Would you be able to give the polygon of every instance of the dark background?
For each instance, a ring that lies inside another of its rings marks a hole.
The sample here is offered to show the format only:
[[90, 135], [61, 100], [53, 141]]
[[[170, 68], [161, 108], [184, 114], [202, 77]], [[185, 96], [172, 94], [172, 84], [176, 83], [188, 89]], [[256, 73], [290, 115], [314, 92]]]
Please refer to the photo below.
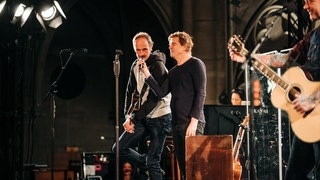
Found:
[[[23, 179], [23, 173], [24, 166], [32, 164], [41, 164], [50, 165], [52, 153], [57, 154], [66, 152], [66, 147], [77, 147], [80, 152], [110, 151], [111, 147], [115, 140], [116, 113], [119, 112], [119, 123], [123, 123], [123, 113], [124, 93], [131, 64], [136, 57], [132, 48], [132, 38], [137, 32], [142, 31], [148, 32], [152, 37], [155, 43], [154, 50], [159, 49], [166, 53], [168, 70], [175, 65], [175, 61], [169, 57], [167, 36], [171, 33], [177, 31], [186, 31], [194, 37], [195, 46], [192, 54], [202, 59], [207, 67], [207, 92], [206, 103], [207, 107], [225, 104], [229, 104], [229, 93], [231, 89], [244, 85], [244, 72], [241, 65], [232, 63], [228, 58], [226, 45], [232, 34], [239, 34], [245, 39], [247, 50], [252, 50], [272, 23], [275, 17], [260, 19], [265, 15], [278, 8], [286, 1], [256, 1], [182, 0], [111, 0], [63, 0], [59, 1], [67, 17], [57, 29], [48, 28], [45, 32], [35, 17], [34, 11], [23, 27], [10, 23], [14, 8], [13, 4], [21, 1], [15, 0], [8, 0], [8, 5], [0, 15], [0, 118], [1, 122], [0, 131], [0, 169], [5, 179]], [[300, 39], [310, 24], [302, 11], [296, 10], [290, 18], [285, 13], [280, 16], [280, 21], [274, 25], [271, 35], [261, 48], [262, 52], [287, 48]], [[59, 55], [59, 51], [66, 48], [79, 49], [84, 48], [88, 49], [88, 53], [75, 55], [68, 61], [68, 54]], [[124, 51], [120, 58], [120, 75], [117, 79], [113, 71], [116, 48]], [[62, 77], [57, 84], [56, 93], [52, 96], [51, 85], [61, 71], [65, 65]], [[35, 3], [35, 11], [40, 5], [40, 0], [25, 0], [24, 3]], [[215, 130], [222, 132], [222, 128], [229, 129], [230, 122]], [[261, 108], [273, 108], [268, 101]], [[116, 95], [119, 95], [119, 107], [116, 107]], [[115, 81], [119, 81], [119, 90], [115, 86]], [[302, 7], [301, 1], [297, 1], [297, 6]], [[274, 122], [267, 125], [274, 126]]]

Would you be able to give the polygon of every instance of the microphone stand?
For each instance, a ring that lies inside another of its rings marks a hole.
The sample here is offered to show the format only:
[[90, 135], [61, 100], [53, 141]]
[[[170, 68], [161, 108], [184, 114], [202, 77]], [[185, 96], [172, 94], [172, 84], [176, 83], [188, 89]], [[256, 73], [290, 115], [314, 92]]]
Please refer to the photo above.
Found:
[[[250, 67], [251, 67], [253, 58], [252, 57], [260, 48], [266, 39], [268, 39], [270, 36], [271, 31], [276, 23], [280, 18], [278, 15], [275, 20], [271, 22], [271, 24], [268, 28], [264, 35], [260, 40], [251, 53], [247, 63], [245, 63], [245, 78], [246, 94], [246, 98], [248, 102], [251, 102], [251, 107], [253, 102], [249, 101], [249, 93], [251, 99], [252, 97], [251, 91], [249, 91], [250, 87], [250, 83], [249, 82], [251, 78]], [[254, 150], [252, 145], [256, 143], [254, 143], [254, 138], [250, 138], [250, 136], [252, 132], [250, 128], [253, 126], [253, 122], [254, 121], [250, 120], [247, 126], [248, 133], [247, 134], [247, 159], [246, 166], [248, 173], [248, 180], [250, 180], [251, 175], [253, 179], [257, 179], [255, 167], [253, 163], [253, 158], [251, 154], [251, 152], [255, 152], [252, 150]], [[251, 113], [249, 111], [249, 103], [246, 104], [247, 114], [249, 114], [250, 113], [250, 118], [254, 117], [253, 116], [253, 112], [251, 110]]]
[[[50, 106], [51, 112], [51, 120], [52, 118], [51, 130], [52, 134], [51, 138], [51, 180], [54, 180], [54, 157], [55, 139], [55, 126], [56, 110], [55, 95], [57, 92], [58, 82], [61, 78], [61, 77], [65, 70], [70, 60], [74, 54], [75, 53], [71, 52], [68, 59], [65, 64], [64, 66], [63, 64], [60, 72], [55, 81], [51, 84], [46, 96], [44, 99], [45, 102], [50, 96], [51, 98], [51, 102]], [[62, 57], [61, 55], [62, 51], [60, 51], [60, 54], [59, 52], [61, 63], [62, 61]]]
[[115, 59], [113, 62], [113, 69], [115, 77], [115, 83], [116, 103], [115, 101], [116, 107], [116, 121], [115, 125], [116, 151], [116, 180], [119, 180], [119, 83], [120, 65], [119, 56], [123, 54], [121, 50], [116, 50], [115, 55]]

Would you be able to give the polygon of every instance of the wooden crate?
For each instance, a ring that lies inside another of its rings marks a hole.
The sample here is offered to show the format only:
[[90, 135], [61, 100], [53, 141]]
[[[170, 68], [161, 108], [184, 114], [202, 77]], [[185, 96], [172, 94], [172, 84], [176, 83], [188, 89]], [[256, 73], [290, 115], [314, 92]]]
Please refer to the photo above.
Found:
[[[72, 171], [54, 171], [54, 180], [74, 180], [74, 172]], [[36, 171], [34, 175], [35, 175], [35, 180], [51, 180], [52, 173], [49, 169], [48, 171]]]
[[186, 137], [186, 180], [193, 180], [195, 179], [200, 180], [205, 180], [209, 179], [214, 180], [233, 180], [233, 165], [232, 148], [233, 144], [232, 135], [210, 135], [208, 136], [194, 136]]

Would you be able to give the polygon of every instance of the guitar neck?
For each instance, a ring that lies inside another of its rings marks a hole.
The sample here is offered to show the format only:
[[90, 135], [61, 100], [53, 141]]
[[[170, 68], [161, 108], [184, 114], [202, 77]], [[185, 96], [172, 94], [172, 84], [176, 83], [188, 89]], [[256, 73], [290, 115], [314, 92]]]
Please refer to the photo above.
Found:
[[260, 71], [262, 74], [270, 80], [277, 84], [279, 87], [285, 91], [286, 91], [290, 88], [290, 84], [274, 71], [268, 66], [262, 62], [256, 59], [254, 59], [252, 63], [253, 67]]
[[[251, 60], [252, 62], [253, 67], [260, 71], [260, 72], [270, 80], [277, 84], [279, 87], [285, 91], [286, 91], [290, 88], [290, 84], [274, 71], [268, 66], [264, 63], [257, 59], [252, 58], [254, 59]], [[229, 43], [231, 45], [235, 51], [236, 52], [244, 56], [248, 56], [249, 52], [244, 46], [244, 44], [240, 36], [233, 35]]]
[[245, 133], [245, 129], [244, 127], [240, 127], [235, 141], [232, 154], [234, 159], [235, 160], [239, 159], [238, 158], [240, 148], [242, 144], [244, 135]]
[[243, 141], [243, 139], [246, 129], [247, 124], [249, 120], [249, 115], [247, 115], [241, 124], [239, 128], [238, 132], [234, 145], [232, 153], [234, 160], [237, 160], [238, 159], [239, 151]]

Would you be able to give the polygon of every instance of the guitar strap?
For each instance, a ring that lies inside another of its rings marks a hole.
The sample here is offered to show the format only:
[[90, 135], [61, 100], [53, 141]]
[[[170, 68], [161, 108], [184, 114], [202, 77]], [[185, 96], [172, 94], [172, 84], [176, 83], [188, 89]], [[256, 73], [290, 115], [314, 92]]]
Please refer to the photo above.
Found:
[[[141, 103], [142, 102], [142, 98], [144, 94], [145, 93], [148, 86], [146, 82], [144, 82], [144, 84], [141, 90], [141, 92], [139, 98], [140, 99], [139, 102]], [[140, 103], [139, 108], [141, 105]]]

